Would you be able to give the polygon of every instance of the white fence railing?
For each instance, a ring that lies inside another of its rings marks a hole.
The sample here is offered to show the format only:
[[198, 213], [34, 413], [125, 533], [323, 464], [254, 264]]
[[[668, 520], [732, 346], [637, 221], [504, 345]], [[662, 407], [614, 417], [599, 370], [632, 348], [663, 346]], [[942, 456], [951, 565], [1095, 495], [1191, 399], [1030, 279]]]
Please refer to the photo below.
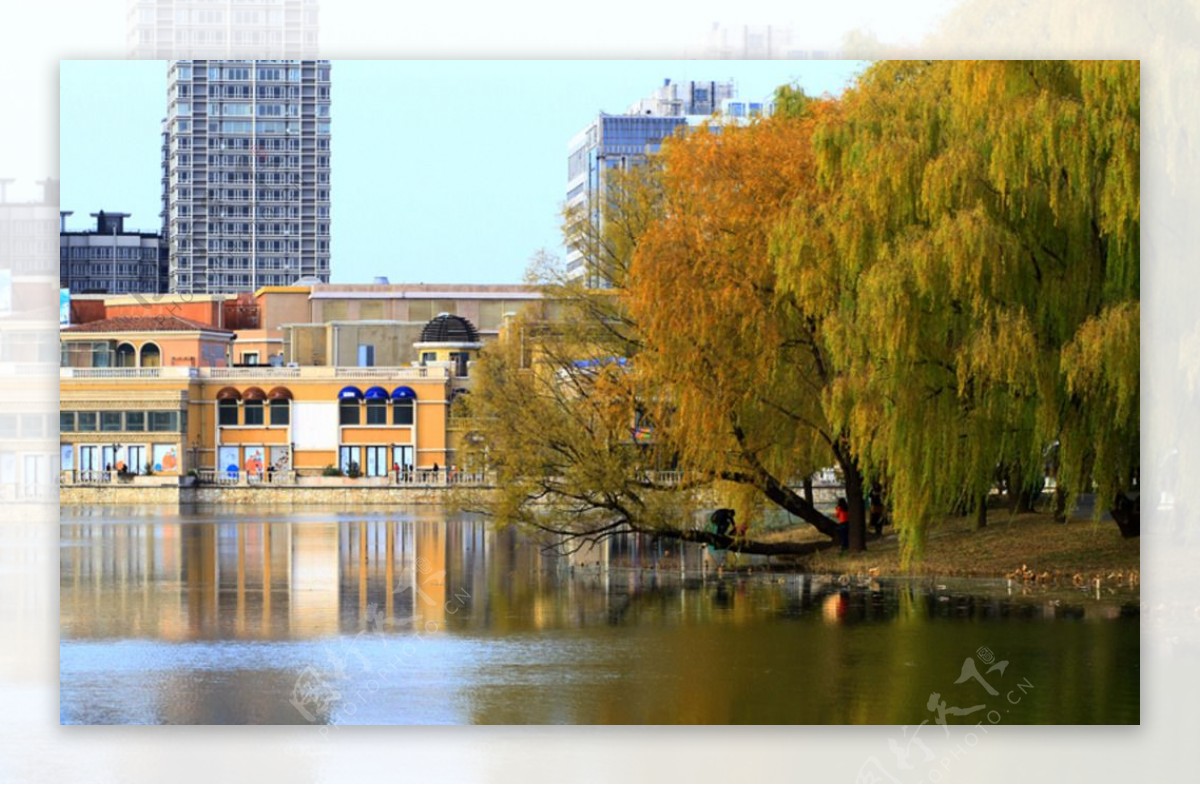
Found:
[[198, 369], [187, 367], [154, 367], [152, 368], [60, 368], [60, 378], [97, 379], [150, 379], [173, 378], [196, 378]]
[[249, 474], [239, 471], [202, 469], [196, 472], [197, 484], [227, 486], [241, 485], [260, 486], [329, 486], [358, 485], [374, 487], [489, 487], [495, 482], [492, 473], [440, 469], [436, 472], [426, 469], [416, 469], [408, 471], [390, 472], [386, 475], [350, 477], [335, 475], [328, 477], [317, 471], [302, 473], [292, 470]]
[[280, 379], [368, 379], [393, 380], [445, 379], [451, 377], [451, 368], [443, 364], [428, 366], [382, 367], [344, 367], [322, 366], [296, 367], [265, 366], [229, 368], [162, 367], [152, 368], [81, 368], [59, 367], [60, 379], [196, 379], [229, 380], [261, 379], [266, 381]]

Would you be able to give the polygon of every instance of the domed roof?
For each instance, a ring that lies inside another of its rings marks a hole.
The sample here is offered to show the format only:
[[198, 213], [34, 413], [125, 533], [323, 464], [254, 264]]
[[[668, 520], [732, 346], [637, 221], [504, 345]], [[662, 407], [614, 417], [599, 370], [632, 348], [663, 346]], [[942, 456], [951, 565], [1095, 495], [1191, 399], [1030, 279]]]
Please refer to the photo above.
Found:
[[420, 338], [420, 343], [478, 343], [480, 339], [477, 329], [469, 320], [453, 314], [441, 313], [426, 324], [422, 330]]

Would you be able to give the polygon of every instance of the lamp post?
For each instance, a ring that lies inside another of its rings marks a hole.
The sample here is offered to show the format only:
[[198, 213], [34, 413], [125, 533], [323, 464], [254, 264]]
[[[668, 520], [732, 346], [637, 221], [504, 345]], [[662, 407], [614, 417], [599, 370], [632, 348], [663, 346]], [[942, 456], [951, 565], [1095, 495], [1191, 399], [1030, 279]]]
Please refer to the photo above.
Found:
[[[119, 461], [118, 457], [121, 446], [120, 442], [115, 442], [110, 445], [112, 452], [112, 457], [111, 466], [114, 473], [118, 475], [121, 474], [119, 467]], [[112, 475], [110, 475], [108, 479], [112, 480]]]

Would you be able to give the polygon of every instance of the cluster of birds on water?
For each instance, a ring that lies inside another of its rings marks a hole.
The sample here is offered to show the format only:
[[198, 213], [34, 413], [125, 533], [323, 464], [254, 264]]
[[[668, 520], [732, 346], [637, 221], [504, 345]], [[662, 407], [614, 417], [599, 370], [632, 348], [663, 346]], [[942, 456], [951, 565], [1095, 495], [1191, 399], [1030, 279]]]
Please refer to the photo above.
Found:
[[[1103, 585], [1134, 588], [1140, 583], [1140, 574], [1138, 569], [1123, 570], [1119, 569], [1103, 573], [1094, 573], [1088, 576], [1081, 572], [1077, 572], [1069, 576], [1070, 584], [1077, 588], [1098, 588]], [[1005, 575], [1008, 580], [1025, 583], [1061, 585], [1068, 579], [1067, 573], [1043, 571], [1039, 573], [1023, 564]]]

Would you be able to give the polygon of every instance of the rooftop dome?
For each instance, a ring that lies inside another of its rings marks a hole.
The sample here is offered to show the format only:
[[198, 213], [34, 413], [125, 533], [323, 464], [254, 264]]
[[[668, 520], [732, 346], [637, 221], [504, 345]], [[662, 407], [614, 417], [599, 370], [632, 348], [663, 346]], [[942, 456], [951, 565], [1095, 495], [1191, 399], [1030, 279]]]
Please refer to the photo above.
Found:
[[420, 343], [478, 343], [480, 339], [477, 329], [469, 320], [453, 314], [441, 313], [426, 324], [422, 330], [420, 338]]

